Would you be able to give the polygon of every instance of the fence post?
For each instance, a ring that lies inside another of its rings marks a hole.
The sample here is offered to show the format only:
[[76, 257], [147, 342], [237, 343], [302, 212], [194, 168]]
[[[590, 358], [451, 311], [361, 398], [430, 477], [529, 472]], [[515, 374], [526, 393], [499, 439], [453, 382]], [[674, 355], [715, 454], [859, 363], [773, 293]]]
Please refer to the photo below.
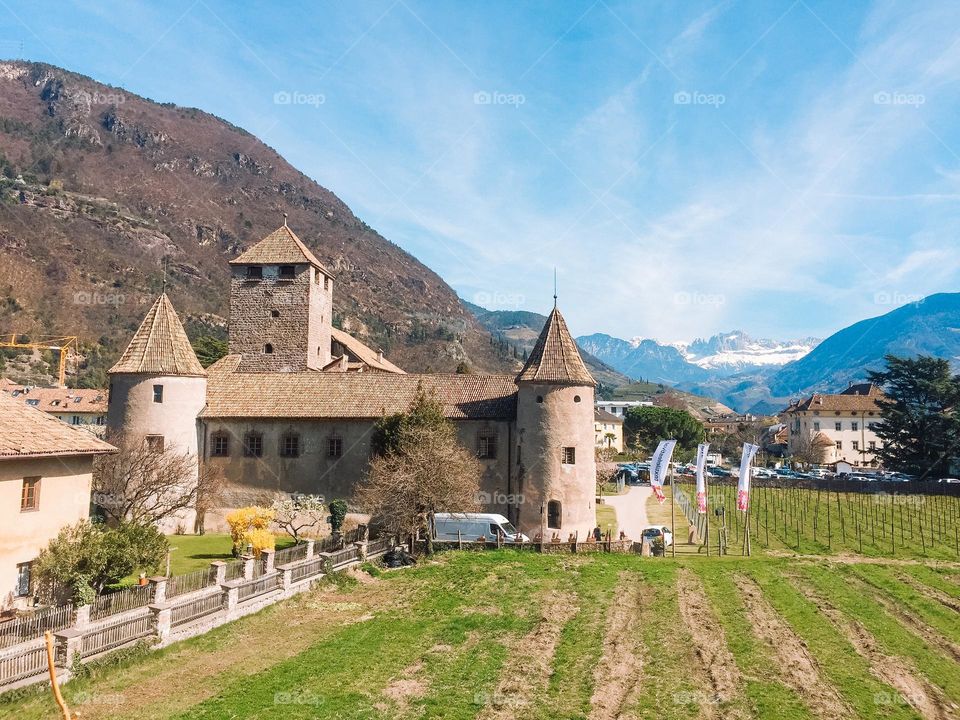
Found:
[[315, 541], [312, 539], [308, 539], [306, 542], [306, 559], [310, 559], [314, 557], [314, 553]]
[[149, 583], [153, 586], [152, 601], [155, 604], [164, 603], [166, 600], [166, 592], [167, 578], [163, 576], [157, 576], [149, 579]]
[[149, 606], [154, 615], [154, 622], [156, 632], [161, 641], [167, 638], [170, 634], [172, 617], [172, 610], [171, 606], [165, 603], [154, 603]]
[[228, 618], [230, 618], [238, 605], [239, 599], [239, 587], [233, 582], [221, 586], [225, 595], [224, 602], [224, 608]]
[[243, 576], [244, 580], [249, 580], [253, 579], [255, 557], [251, 554], [245, 554], [240, 557], [244, 561], [243, 572]]
[[211, 564], [211, 569], [214, 576], [214, 585], [222, 585], [226, 580], [226, 563], [223, 561], [213, 561]]
[[82, 641], [82, 630], [75, 628], [67, 628], [52, 634], [59, 650], [55, 653], [56, 661], [56, 665], [65, 669], [70, 669], [74, 663]]
[[366, 561], [367, 557], [367, 541], [358, 541], [354, 544], [357, 548], [360, 561]]
[[264, 574], [268, 574], [274, 571], [275, 565], [275, 549], [263, 549], [261, 552], [261, 560], [264, 566]]
[[90, 614], [92, 608], [90, 604], [81, 606], [76, 609], [74, 621], [72, 626], [74, 629], [81, 630], [87, 628], [90, 623]]

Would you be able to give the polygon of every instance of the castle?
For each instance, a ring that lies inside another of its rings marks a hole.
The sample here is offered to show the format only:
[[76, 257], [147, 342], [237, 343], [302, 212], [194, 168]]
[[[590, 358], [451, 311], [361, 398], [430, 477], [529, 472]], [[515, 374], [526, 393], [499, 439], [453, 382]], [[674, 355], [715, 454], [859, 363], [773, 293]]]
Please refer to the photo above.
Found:
[[376, 421], [384, 415], [408, 410], [419, 386], [435, 394], [465, 447], [474, 450], [482, 465], [481, 498], [487, 511], [503, 514], [528, 536], [585, 536], [595, 526], [594, 382], [558, 309], [554, 307], [522, 371], [517, 375], [409, 374], [332, 324], [334, 278], [286, 224], [230, 262], [231, 270], [228, 354], [205, 370], [199, 363], [167, 294], [158, 297], [118, 362], [111, 368], [107, 427], [140, 438], [157, 449], [170, 447], [195, 457], [198, 465], [222, 470], [231, 487], [238, 490], [299, 492], [349, 499], [364, 477], [371, 452], [371, 435]]

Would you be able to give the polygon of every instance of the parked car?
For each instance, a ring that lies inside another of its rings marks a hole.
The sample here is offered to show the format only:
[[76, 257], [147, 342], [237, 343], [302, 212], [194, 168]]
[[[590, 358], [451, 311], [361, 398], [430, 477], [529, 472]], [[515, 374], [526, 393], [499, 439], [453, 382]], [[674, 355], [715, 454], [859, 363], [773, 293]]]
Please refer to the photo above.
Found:
[[714, 466], [707, 469], [708, 474], [712, 476], [719, 477], [728, 477], [732, 476], [731, 471], [718, 466]]
[[435, 540], [476, 540], [483, 537], [490, 541], [496, 541], [498, 533], [506, 541], [518, 541], [529, 542], [529, 538], [516, 530], [512, 524], [502, 515], [490, 513], [438, 513], [434, 515]]
[[815, 468], [810, 470], [808, 474], [813, 477], [819, 479], [825, 479], [830, 477], [833, 475], [828, 470], [821, 468]]
[[777, 473], [773, 471], [766, 468], [754, 467], [752, 473], [752, 477], [760, 479], [777, 479], [778, 477]]
[[642, 541], [644, 539], [652, 541], [658, 538], [663, 538], [664, 549], [672, 545], [673, 541], [672, 533], [668, 527], [664, 526], [648, 526], [642, 530]]

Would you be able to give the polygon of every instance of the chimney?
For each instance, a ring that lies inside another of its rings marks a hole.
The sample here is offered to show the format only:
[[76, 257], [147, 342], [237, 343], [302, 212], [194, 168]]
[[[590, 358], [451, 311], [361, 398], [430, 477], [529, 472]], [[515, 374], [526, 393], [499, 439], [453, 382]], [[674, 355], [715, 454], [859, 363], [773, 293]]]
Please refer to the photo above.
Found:
[[384, 359], [384, 357], [382, 349], [381, 349], [379, 350], [378, 351], [378, 362], [382, 364]]
[[340, 358], [340, 367], [342, 371], [347, 372], [347, 366], [348, 362], [346, 352]]

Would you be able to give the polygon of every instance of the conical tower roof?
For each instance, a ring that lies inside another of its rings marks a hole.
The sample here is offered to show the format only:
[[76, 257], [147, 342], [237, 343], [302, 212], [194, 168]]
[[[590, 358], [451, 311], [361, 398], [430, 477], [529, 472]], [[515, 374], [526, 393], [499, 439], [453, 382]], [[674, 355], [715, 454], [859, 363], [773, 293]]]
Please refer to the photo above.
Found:
[[517, 382], [536, 382], [567, 385], [594, 386], [596, 383], [583, 361], [564, 319], [558, 309], [554, 307], [523, 369], [516, 378]]
[[229, 261], [230, 265], [285, 264], [299, 264], [308, 263], [319, 269], [328, 276], [333, 277], [311, 251], [286, 224], [284, 224], [234, 259]]
[[206, 376], [206, 372], [199, 362], [173, 306], [167, 295], [163, 292], [151, 308], [118, 362], [110, 369], [109, 373], [134, 373], [189, 376]]

